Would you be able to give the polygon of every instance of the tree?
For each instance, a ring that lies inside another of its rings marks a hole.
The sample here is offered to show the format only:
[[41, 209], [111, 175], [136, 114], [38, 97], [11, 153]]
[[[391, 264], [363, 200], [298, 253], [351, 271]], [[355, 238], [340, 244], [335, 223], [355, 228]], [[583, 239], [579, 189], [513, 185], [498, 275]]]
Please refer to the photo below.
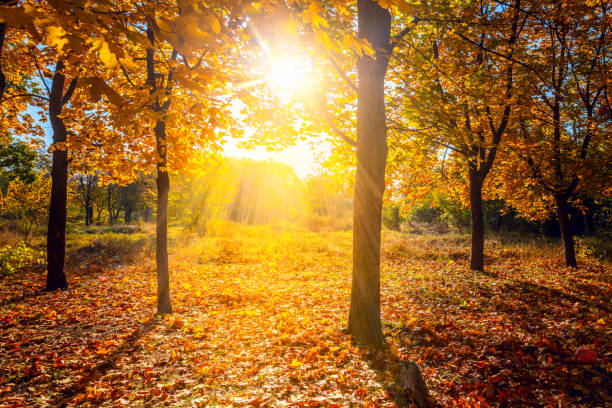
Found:
[[23, 239], [26, 243], [31, 236], [46, 220], [48, 210], [49, 200], [48, 191], [50, 187], [50, 179], [42, 174], [38, 173], [32, 181], [27, 182], [18, 178], [14, 179], [9, 183], [3, 207], [9, 213], [20, 223]]
[[[609, 6], [604, 2], [575, 2], [571, 4], [542, 1], [534, 3], [531, 10], [519, 9], [528, 17], [529, 42], [524, 46], [529, 49], [529, 58], [523, 59], [520, 67], [525, 72], [526, 82], [520, 103], [524, 108], [519, 113], [513, 139], [508, 149], [511, 154], [506, 170], [500, 177], [500, 183], [505, 186], [500, 195], [520, 212], [530, 218], [546, 219], [552, 211], [556, 213], [563, 243], [566, 266], [577, 267], [573, 236], [569, 216], [571, 203], [579, 204], [581, 195], [605, 195], [612, 181], [612, 173], [609, 167], [612, 149], [611, 129], [612, 121], [606, 96], [607, 81], [605, 69], [610, 52]], [[523, 177], [519, 179], [509, 171], [518, 171]], [[525, 194], [515, 194], [521, 187]]]
[[[228, 115], [228, 99], [220, 96], [227, 92], [232, 64], [225, 60], [240, 40], [239, 33], [243, 16], [239, 6], [220, 1], [211, 1], [202, 4], [181, 3], [180, 7], [164, 2], [134, 3], [117, 15], [117, 31], [123, 36], [110, 37], [116, 42], [108, 44], [110, 57], [116, 75], [109, 80], [113, 89], [121, 89], [121, 97], [135, 109], [126, 109], [108, 106], [107, 113], [109, 121], [118, 124], [140, 170], [148, 171], [147, 166], [155, 165], [157, 173], [157, 200], [156, 255], [158, 286], [158, 314], [172, 313], [170, 299], [167, 236], [169, 169], [183, 170], [195, 165], [206, 150], [216, 147], [215, 141], [222, 136]], [[144, 60], [144, 64], [136, 63]]]
[[0, 187], [5, 193], [9, 183], [10, 182], [18, 179], [26, 183], [31, 183], [35, 181], [37, 176], [35, 168], [35, 162], [37, 158], [37, 153], [26, 144], [22, 142], [15, 141], [8, 145], [0, 145]]
[[[469, 186], [468, 200], [471, 211], [472, 238], [470, 267], [474, 270], [484, 270], [484, 240], [483, 189], [486, 178], [493, 166], [504, 135], [509, 129], [512, 107], [515, 102], [515, 64], [516, 50], [525, 21], [518, 10], [521, 0], [515, 0], [512, 5], [483, 2], [432, 13], [427, 10], [419, 18], [423, 27], [431, 35], [418, 35], [411, 39], [405, 52], [412, 57], [396, 75], [401, 85], [396, 91], [399, 106], [407, 102], [406, 110], [400, 109], [394, 121], [393, 131], [405, 139], [417, 138], [424, 144], [433, 146], [436, 154], [440, 151], [451, 150], [449, 160], [460, 161], [467, 171], [461, 174], [458, 180], [460, 184]], [[405, 116], [411, 121], [406, 123]], [[400, 146], [406, 143], [400, 140]]]
[[49, 117], [53, 130], [53, 145], [51, 178], [52, 180], [49, 210], [49, 220], [47, 236], [47, 269], [48, 267], [46, 290], [67, 289], [67, 282], [64, 269], [66, 239], [66, 217], [68, 170], [68, 153], [66, 147], [61, 145], [66, 143], [68, 132], [62, 113], [65, 106], [70, 100], [76, 88], [78, 77], [73, 76], [66, 90], [64, 90], [66, 82], [65, 62], [60, 59], [56, 65], [49, 98]]
[[[109, 24], [99, 24], [105, 13], [94, 7], [85, 9], [78, 4], [63, 2], [52, 5], [33, 0], [21, 3], [17, 6], [0, 9], [2, 20], [11, 23], [13, 43], [10, 48], [16, 59], [40, 76], [40, 85], [21, 86], [2, 100], [2, 109], [9, 107], [16, 101], [26, 101], [46, 110], [53, 130], [51, 178], [51, 192], [47, 238], [47, 277], [46, 290], [67, 289], [67, 282], [64, 270], [68, 171], [68, 145], [79, 138], [68, 127], [76, 128], [76, 124], [83, 124], [87, 121], [105, 123], [99, 116], [96, 120], [92, 106], [81, 103], [80, 109], [75, 109], [79, 94], [77, 85], [98, 84], [97, 94], [114, 94], [107, 88], [98, 89], [104, 81], [95, 76], [102, 64], [96, 54], [96, 38], [103, 37]], [[44, 87], [47, 95], [42, 95], [39, 87]], [[27, 72], [20, 75], [22, 81], [26, 76]], [[51, 87], [46, 81], [51, 76]], [[17, 133], [24, 133], [23, 126]], [[76, 154], [72, 159], [79, 158]]]
[[366, 344], [381, 345], [383, 341], [380, 313], [380, 251], [382, 204], [385, 182], [385, 172], [387, 149], [384, 84], [391, 48], [391, 16], [388, 10], [383, 8], [372, 0], [358, 0], [358, 15], [359, 37], [367, 40], [376, 51], [374, 56], [363, 55], [357, 62], [358, 79], [357, 146], [357, 168], [354, 197], [353, 218], [353, 272], [348, 330], [358, 340]]
[[85, 226], [88, 226], [93, 223], [94, 207], [94, 202], [100, 188], [98, 184], [99, 180], [98, 176], [94, 174], [78, 174], [72, 178], [72, 188], [77, 202], [83, 207], [85, 216], [84, 218]]
[[108, 212], [108, 221], [110, 225], [114, 224], [118, 217], [120, 209], [120, 187], [116, 184], [110, 183], [106, 185], [106, 196], [105, 198], [106, 208]]
[[140, 174], [135, 180], [128, 184], [119, 188], [119, 194], [118, 205], [124, 212], [124, 222], [127, 224], [131, 223], [134, 212], [145, 208], [151, 199], [149, 190], [151, 186], [149, 182], [150, 178], [146, 175]]
[[[406, 22], [401, 32], [391, 38], [391, 14], [388, 8], [405, 6], [405, 1], [387, 2], [386, 8], [371, 0], [357, 0], [358, 39], [351, 32], [354, 26], [350, 8], [340, 2], [333, 4], [328, 14], [334, 21], [333, 25], [327, 22], [324, 3], [312, 2], [307, 10], [296, 6], [305, 25], [314, 38], [313, 47], [320, 56], [324, 56], [343, 81], [348, 84], [349, 92], [357, 92], [356, 130], [357, 142], [350, 138], [337, 124], [333, 115], [328, 112], [325, 95], [318, 95], [310, 117], [322, 117], [332, 132], [349, 145], [356, 148], [356, 172], [353, 209], [353, 270], [348, 330], [358, 342], [379, 347], [383, 341], [380, 313], [380, 252], [382, 203], [385, 186], [385, 172], [387, 153], [387, 130], [385, 108], [385, 78], [390, 58], [396, 45], [415, 25]], [[349, 53], [357, 52], [357, 70], [358, 84], [353, 83], [334, 56], [347, 57], [342, 51]], [[349, 108], [339, 114], [344, 123], [349, 123], [348, 129], [355, 127], [352, 121], [354, 110]], [[332, 40], [342, 39], [344, 51], [334, 44]], [[347, 104], [346, 98], [340, 98], [342, 104]]]

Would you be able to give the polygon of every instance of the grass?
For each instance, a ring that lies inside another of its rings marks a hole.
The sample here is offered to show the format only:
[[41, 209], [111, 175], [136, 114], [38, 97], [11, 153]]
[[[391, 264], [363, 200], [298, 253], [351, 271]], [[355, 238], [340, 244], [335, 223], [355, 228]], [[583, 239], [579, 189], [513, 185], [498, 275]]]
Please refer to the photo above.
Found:
[[[70, 291], [38, 295], [44, 276], [33, 271], [0, 281], [0, 354], [0, 401], [8, 406], [234, 406], [307, 407], [392, 406], [392, 392], [398, 360], [415, 360], [421, 367], [431, 393], [439, 406], [570, 406], [597, 407], [612, 403], [612, 356], [610, 324], [612, 269], [585, 254], [579, 270], [563, 267], [561, 250], [555, 242], [503, 237], [487, 241], [488, 267], [485, 275], [468, 271], [469, 238], [464, 235], [413, 235], [387, 231], [383, 234], [381, 295], [386, 349], [377, 352], [358, 347], [343, 331], [348, 313], [351, 279], [351, 231], [314, 233], [294, 227], [217, 225], [214, 236], [200, 238], [173, 230], [170, 260], [174, 315], [163, 319], [154, 319], [156, 285], [154, 264], [147, 249], [144, 253], [137, 233], [121, 239], [109, 233], [71, 235], [72, 251], [96, 248], [67, 266]], [[573, 353], [582, 345], [596, 352], [597, 362], [587, 364], [577, 361]], [[125, 251], [138, 252], [131, 262], [125, 262]]]

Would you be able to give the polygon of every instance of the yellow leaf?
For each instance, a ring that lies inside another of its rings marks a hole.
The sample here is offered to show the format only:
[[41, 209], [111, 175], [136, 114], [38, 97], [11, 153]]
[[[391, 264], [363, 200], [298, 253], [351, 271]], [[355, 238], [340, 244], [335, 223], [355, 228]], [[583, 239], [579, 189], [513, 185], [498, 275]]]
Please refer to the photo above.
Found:
[[83, 83], [88, 86], [89, 92], [91, 97], [93, 101], [98, 101], [102, 95], [106, 95], [111, 103], [118, 106], [123, 103], [121, 96], [111, 87], [102, 79], [98, 77], [92, 77], [81, 80]]
[[405, 0], [396, 0], [392, 3], [402, 12], [408, 14], [414, 14], [414, 6], [410, 4]]
[[207, 18], [207, 23], [214, 33], [219, 34], [221, 30], [221, 28], [220, 24], [218, 20], [215, 16], [211, 15], [210, 14]]
[[54, 46], [61, 52], [62, 48], [70, 41], [65, 37], [66, 33], [62, 27], [58, 26], [48, 26], [45, 28], [46, 36], [46, 41], [47, 45]]
[[116, 59], [114, 54], [110, 51], [109, 46], [105, 39], [101, 37], [96, 37], [87, 39], [87, 43], [91, 44], [90, 52], [98, 52], [100, 59], [106, 68], [110, 70], [116, 67], [117, 63]]

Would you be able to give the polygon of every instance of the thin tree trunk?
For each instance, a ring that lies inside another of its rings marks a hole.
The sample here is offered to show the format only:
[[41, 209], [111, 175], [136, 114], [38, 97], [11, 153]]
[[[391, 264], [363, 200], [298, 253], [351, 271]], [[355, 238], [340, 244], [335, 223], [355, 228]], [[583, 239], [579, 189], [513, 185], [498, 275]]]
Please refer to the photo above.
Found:
[[[47, 239], [47, 275], [46, 290], [67, 289], [67, 282], [64, 269], [65, 253], [66, 214], [68, 169], [67, 151], [65, 147], [52, 150], [52, 167], [51, 174], [52, 180]], [[65, 142], [67, 137], [67, 129], [63, 120], [60, 116], [62, 112], [62, 97], [65, 80], [63, 72], [64, 65], [62, 61], [58, 61], [53, 78], [49, 106], [49, 117], [53, 130], [53, 145]]]
[[156, 121], [155, 132], [157, 144], [157, 150], [160, 156], [161, 161], [157, 164], [157, 213], [156, 236], [156, 252], [158, 295], [157, 314], [163, 314], [172, 313], [172, 307], [170, 298], [168, 260], [167, 239], [167, 216], [169, 185], [169, 178], [167, 170], [166, 135], [165, 122], [161, 121]]
[[383, 339], [380, 316], [380, 253], [382, 202], [385, 185], [385, 170], [387, 155], [387, 138], [384, 93], [384, 80], [387, 68], [389, 54], [381, 49], [388, 49], [391, 17], [388, 10], [382, 8], [373, 0], [358, 0], [359, 36], [368, 40], [377, 51], [375, 59], [364, 57], [358, 61], [358, 79], [357, 146], [357, 169], [354, 196], [353, 221], [353, 268], [351, 298], [348, 327], [349, 332], [361, 343], [377, 346], [383, 345]]
[[477, 171], [470, 168], [469, 173], [470, 202], [471, 218], [471, 256], [470, 269], [478, 271], [484, 271], [484, 228], [482, 192], [483, 182]]
[[557, 208], [557, 212], [564, 249], [565, 259], [566, 266], [577, 267], [574, 242], [569, 220], [569, 210], [567, 200], [565, 197], [559, 195], [555, 196]]
[[[166, 125], [164, 119], [158, 119], [155, 124], [154, 132], [156, 137], [156, 147], [158, 155], [157, 172], [157, 205], [156, 240], [156, 255], [158, 294], [157, 314], [163, 314], [172, 313], [172, 309], [170, 297], [167, 242], [167, 218], [169, 183], [169, 178], [167, 168], [167, 148]], [[152, 47], [146, 49], [147, 75], [147, 81], [151, 97], [155, 95], [157, 88], [154, 53], [155, 35], [154, 30], [149, 26], [147, 30], [147, 36]], [[166, 84], [165, 95], [167, 99], [161, 104], [158, 97], [154, 97], [153, 108], [157, 113], [165, 115], [170, 105], [170, 93], [172, 81], [172, 70], [168, 75]], [[176, 49], [172, 54], [172, 60], [176, 58]]]
[[587, 216], [586, 212], [581, 211], [584, 227], [584, 235], [588, 236], [592, 234], [591, 233]]
[[114, 222], [112, 207], [112, 194], [111, 187], [110, 183], [107, 187], [107, 209], [109, 216], [109, 223], [111, 226]]

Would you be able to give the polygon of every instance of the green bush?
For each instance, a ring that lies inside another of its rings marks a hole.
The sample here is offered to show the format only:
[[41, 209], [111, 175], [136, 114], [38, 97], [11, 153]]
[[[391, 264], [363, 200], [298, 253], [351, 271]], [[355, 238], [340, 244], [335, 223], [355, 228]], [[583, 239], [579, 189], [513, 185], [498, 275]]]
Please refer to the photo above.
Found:
[[382, 223], [386, 228], [398, 231], [400, 230], [401, 223], [404, 221], [400, 213], [400, 207], [397, 205], [384, 205], [382, 211]]
[[131, 260], [136, 258], [144, 253], [150, 252], [154, 250], [154, 236], [148, 236], [147, 234], [139, 233], [129, 234], [111, 233], [108, 233], [97, 236], [92, 245], [99, 250], [110, 256], [120, 256], [126, 259]]
[[13, 246], [9, 245], [0, 248], [0, 275], [11, 275], [20, 269], [35, 262], [42, 262], [33, 249], [29, 247], [22, 240]]
[[104, 234], [108, 233], [119, 234], [133, 234], [141, 232], [141, 226], [137, 224], [114, 224], [109, 226], [99, 227], [94, 226], [84, 229], [84, 232], [88, 234]]
[[440, 218], [450, 226], [455, 227], [460, 233], [469, 232], [471, 225], [470, 210], [461, 206], [461, 204], [442, 196], [439, 196], [437, 204], [441, 210]]

